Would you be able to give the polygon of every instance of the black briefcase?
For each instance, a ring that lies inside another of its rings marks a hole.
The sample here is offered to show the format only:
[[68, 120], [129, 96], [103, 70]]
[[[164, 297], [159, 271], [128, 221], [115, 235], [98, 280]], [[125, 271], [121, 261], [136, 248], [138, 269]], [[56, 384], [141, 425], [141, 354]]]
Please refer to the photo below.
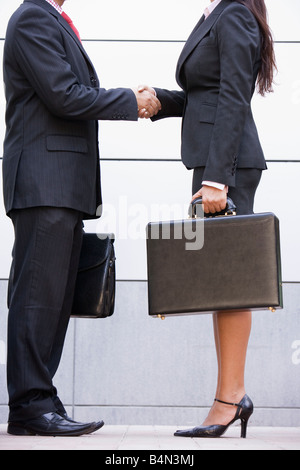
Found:
[[115, 265], [114, 234], [102, 234], [84, 233], [83, 238], [79, 264], [72, 310], [72, 317], [87, 318], [104, 318], [112, 316], [114, 312], [115, 302]]
[[195, 204], [191, 208], [191, 218], [186, 220], [152, 223], [147, 226], [148, 299], [150, 316], [164, 318], [168, 316], [209, 313], [222, 310], [267, 309], [274, 311], [283, 306], [282, 291], [279, 221], [273, 213], [265, 213], [245, 216], [229, 215], [235, 212], [227, 209], [226, 215], [207, 218], [201, 217], [195, 218]]

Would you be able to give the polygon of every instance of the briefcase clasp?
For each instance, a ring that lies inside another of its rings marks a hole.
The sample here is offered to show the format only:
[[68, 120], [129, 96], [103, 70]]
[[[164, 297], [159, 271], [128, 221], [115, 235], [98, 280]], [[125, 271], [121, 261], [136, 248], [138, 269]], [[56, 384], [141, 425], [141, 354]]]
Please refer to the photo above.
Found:
[[165, 320], [166, 317], [164, 315], [158, 314], [158, 318], [162, 320]]

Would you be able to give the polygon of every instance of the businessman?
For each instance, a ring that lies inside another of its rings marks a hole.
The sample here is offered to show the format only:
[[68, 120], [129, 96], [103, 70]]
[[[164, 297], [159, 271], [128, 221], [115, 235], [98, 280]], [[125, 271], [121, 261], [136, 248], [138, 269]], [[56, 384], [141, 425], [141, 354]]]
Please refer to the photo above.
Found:
[[4, 79], [7, 104], [3, 164], [3, 185], [5, 209], [14, 226], [15, 239], [9, 285], [8, 349], [7, 376], [9, 399], [8, 433], [15, 435], [36, 435], [69, 436], [91, 433], [103, 426], [104, 422], [78, 423], [69, 418], [52, 381], [59, 365], [71, 311], [76, 276], [82, 239], [82, 219], [97, 218], [97, 209], [101, 204], [101, 194], [98, 140], [98, 120], [137, 120], [140, 113], [150, 118], [160, 110], [160, 103], [150, 91], [140, 92], [135, 89], [101, 89], [96, 72], [82, 44], [79, 34], [71, 20], [62, 10], [64, 0], [26, 0], [12, 16], [8, 25], [4, 50]]

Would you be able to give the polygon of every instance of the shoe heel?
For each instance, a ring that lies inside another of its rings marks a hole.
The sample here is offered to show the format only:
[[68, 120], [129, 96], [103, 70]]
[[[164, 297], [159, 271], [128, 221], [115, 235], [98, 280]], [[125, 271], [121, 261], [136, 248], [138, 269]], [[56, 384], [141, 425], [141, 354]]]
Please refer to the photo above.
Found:
[[241, 418], [241, 438], [244, 438], [244, 440], [247, 436], [247, 430], [248, 422], [249, 418]]
[[7, 431], [7, 433], [12, 435], [19, 436], [31, 436], [35, 435], [35, 434], [20, 426], [12, 424], [8, 424]]

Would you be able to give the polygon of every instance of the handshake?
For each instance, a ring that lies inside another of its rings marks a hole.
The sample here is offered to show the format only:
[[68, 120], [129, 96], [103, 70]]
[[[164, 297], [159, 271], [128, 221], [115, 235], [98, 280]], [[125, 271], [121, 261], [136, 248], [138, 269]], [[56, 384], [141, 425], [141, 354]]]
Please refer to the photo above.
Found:
[[134, 88], [133, 91], [136, 97], [138, 106], [138, 117], [143, 119], [148, 119], [152, 117], [158, 113], [161, 109], [161, 102], [157, 99], [155, 90], [152, 88], [145, 85], [141, 85], [137, 88]]

